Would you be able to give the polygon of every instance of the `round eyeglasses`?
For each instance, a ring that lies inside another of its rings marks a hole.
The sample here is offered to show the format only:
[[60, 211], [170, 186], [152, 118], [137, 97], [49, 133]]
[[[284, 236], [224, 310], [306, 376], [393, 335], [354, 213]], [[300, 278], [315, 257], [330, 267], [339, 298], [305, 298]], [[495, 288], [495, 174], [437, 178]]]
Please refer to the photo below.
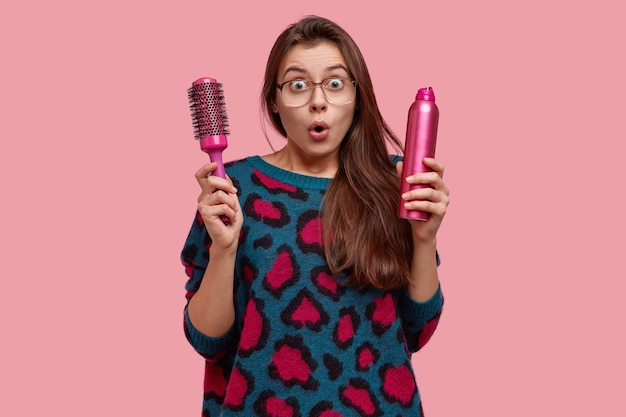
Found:
[[277, 87], [280, 91], [281, 99], [284, 105], [290, 107], [299, 107], [308, 104], [312, 98], [315, 88], [319, 86], [321, 87], [326, 100], [330, 103], [340, 105], [351, 103], [355, 99], [357, 82], [354, 80], [338, 77], [331, 77], [325, 79], [318, 83], [316, 83], [310, 80], [296, 79], [277, 84]]

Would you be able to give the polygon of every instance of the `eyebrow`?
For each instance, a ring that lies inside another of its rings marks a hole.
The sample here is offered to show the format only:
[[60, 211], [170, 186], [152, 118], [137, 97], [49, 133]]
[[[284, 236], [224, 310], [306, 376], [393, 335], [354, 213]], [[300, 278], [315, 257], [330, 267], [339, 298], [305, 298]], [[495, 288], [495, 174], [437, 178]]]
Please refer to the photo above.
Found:
[[[307, 70], [301, 67], [297, 66], [291, 66], [287, 68], [286, 68], [284, 72], [283, 73], [283, 77], [284, 79], [287, 75], [287, 74], [291, 72], [295, 72], [299, 74], [306, 74]], [[347, 68], [342, 64], [335, 64], [330, 66], [325, 69], [325, 72], [330, 72], [339, 69], [343, 70], [348, 74], [350, 73], [349, 72]]]

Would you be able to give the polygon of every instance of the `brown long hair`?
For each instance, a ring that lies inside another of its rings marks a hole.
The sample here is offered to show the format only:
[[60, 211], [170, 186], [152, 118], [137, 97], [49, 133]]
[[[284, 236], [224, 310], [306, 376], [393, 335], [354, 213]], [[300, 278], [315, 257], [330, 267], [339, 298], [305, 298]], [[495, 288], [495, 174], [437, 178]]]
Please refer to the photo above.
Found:
[[279, 115], [271, 111], [277, 99], [277, 79], [278, 69], [283, 59], [291, 48], [298, 44], [314, 45], [323, 42], [331, 42], [342, 52], [352, 78], [357, 81], [357, 93], [354, 120], [339, 148], [339, 168], [325, 195], [322, 210], [325, 255], [331, 271], [336, 274], [345, 273], [348, 284], [353, 284], [360, 288], [396, 289], [405, 287], [408, 281], [413, 247], [409, 221], [397, 218], [397, 207], [400, 190], [400, 181], [396, 173], [395, 166], [387, 151], [387, 142], [391, 143], [396, 150], [402, 150], [402, 144], [383, 119], [377, 104], [370, 76], [364, 59], [357, 45], [347, 32], [330, 20], [315, 16], [308, 16], [286, 28], [277, 39], [268, 57], [261, 100], [262, 109], [275, 129], [286, 138], [286, 133]]

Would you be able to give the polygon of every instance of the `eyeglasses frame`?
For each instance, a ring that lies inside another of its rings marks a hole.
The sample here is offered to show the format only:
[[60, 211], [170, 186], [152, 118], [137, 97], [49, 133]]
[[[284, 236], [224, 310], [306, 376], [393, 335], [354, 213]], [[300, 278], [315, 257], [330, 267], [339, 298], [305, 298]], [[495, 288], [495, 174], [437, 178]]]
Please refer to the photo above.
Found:
[[[285, 106], [290, 107], [301, 107], [307, 105], [312, 99], [316, 87], [320, 87], [327, 102], [332, 104], [339, 105], [344, 105], [348, 104], [352, 102], [356, 96], [357, 87], [358, 85], [357, 81], [349, 78], [339, 77], [328, 77], [316, 83], [311, 80], [300, 79], [298, 78], [291, 80], [286, 81], [280, 84], [277, 83], [276, 86], [280, 91], [281, 100]], [[312, 85], [311, 92], [309, 99], [304, 103], [299, 105], [295, 105], [287, 104], [283, 101], [282, 96], [283, 87], [287, 84], [296, 80], [300, 80]], [[332, 79], [339, 79], [350, 82], [355, 88], [355, 93], [354, 97], [350, 100], [344, 103], [336, 103], [329, 99], [327, 95], [324, 87], [324, 83]]]

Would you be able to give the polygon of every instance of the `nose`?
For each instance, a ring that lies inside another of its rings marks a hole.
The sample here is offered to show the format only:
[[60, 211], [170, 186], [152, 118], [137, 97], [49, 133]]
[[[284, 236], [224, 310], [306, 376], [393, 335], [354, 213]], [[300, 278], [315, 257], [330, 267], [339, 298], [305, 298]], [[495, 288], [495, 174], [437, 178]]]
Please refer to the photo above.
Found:
[[315, 85], [313, 89], [311, 98], [310, 105], [311, 110], [316, 111], [326, 110], [328, 103], [322, 87], [319, 85]]

